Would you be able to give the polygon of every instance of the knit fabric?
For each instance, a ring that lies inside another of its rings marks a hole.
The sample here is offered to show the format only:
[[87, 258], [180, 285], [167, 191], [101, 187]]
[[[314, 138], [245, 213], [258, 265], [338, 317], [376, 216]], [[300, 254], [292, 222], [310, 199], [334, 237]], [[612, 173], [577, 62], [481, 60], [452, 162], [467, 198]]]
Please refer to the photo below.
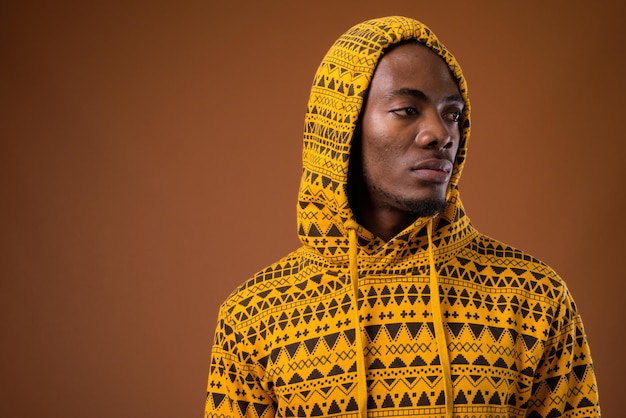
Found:
[[[588, 345], [580, 316], [565, 284], [552, 269], [532, 256], [481, 234], [472, 225], [461, 202], [458, 183], [466, 157], [470, 128], [470, 105], [465, 81], [458, 63], [427, 27], [412, 19], [397, 16], [366, 21], [348, 30], [331, 47], [315, 75], [305, 119], [303, 151], [303, 174], [298, 199], [298, 233], [303, 246], [252, 277], [232, 293], [220, 308], [208, 380], [205, 417], [333, 417], [382, 416], [446, 417], [446, 396], [451, 397], [453, 417], [600, 417], [598, 394]], [[356, 223], [347, 198], [347, 182], [352, 138], [373, 72], [388, 46], [414, 38], [438, 54], [448, 64], [466, 104], [460, 145], [448, 190], [446, 210], [434, 219], [419, 219], [386, 243]], [[354, 245], [351, 259], [350, 229], [355, 230]], [[444, 367], [453, 391], [447, 393]], [[441, 361], [443, 349], [450, 364]], [[431, 278], [437, 279], [437, 289], [432, 288]], [[435, 335], [438, 328], [446, 335]]]

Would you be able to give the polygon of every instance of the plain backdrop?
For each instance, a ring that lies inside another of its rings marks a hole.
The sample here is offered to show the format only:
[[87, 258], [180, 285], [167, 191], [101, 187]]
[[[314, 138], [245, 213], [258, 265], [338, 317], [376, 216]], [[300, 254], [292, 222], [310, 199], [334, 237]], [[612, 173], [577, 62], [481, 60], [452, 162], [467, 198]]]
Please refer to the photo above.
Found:
[[460, 61], [468, 80], [473, 109], [473, 127], [468, 160], [460, 185], [464, 203], [476, 227], [484, 233], [521, 248], [551, 265], [565, 278], [583, 315], [595, 362], [604, 416], [621, 417], [620, 396], [624, 373], [624, 201], [625, 155], [624, 120], [626, 116], [624, 2], [616, 1], [312, 1], [38, 1], [1, 1], [0, 9], [0, 417], [153, 417], [201, 417], [214, 327], [219, 304], [250, 275], [296, 248], [296, 199], [301, 167], [301, 141], [304, 112], [313, 75], [328, 46], [348, 27], [368, 18], [398, 13], [427, 23]]

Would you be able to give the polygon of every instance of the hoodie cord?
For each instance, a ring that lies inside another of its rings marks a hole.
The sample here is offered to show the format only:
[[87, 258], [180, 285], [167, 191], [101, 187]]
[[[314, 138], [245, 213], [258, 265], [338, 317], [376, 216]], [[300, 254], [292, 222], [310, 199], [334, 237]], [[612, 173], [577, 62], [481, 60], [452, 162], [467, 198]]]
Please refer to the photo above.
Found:
[[352, 296], [355, 326], [355, 352], [357, 367], [357, 405], [360, 418], [367, 418], [367, 383], [365, 370], [364, 353], [364, 347], [360, 323], [358, 300], [359, 293], [358, 288], [359, 286], [358, 281], [359, 277], [358, 268], [358, 257], [357, 224], [350, 223], [347, 227], [348, 231], [349, 245], [349, 265], [350, 279], [352, 286]]
[[431, 299], [433, 302], [432, 308], [435, 337], [438, 348], [440, 361], [443, 373], [445, 388], [445, 401], [446, 417], [451, 418], [453, 411], [453, 392], [451, 374], [451, 367], [446, 339], [444, 331], [443, 318], [441, 310], [441, 306], [438, 275], [435, 264], [433, 242], [433, 219], [430, 219], [427, 226], [428, 236], [428, 250], [430, 277]]
[[[435, 331], [435, 337], [439, 353], [440, 362], [442, 369], [445, 387], [444, 389], [446, 417], [453, 418], [453, 392], [451, 374], [451, 368], [441, 309], [438, 274], [436, 268], [434, 256], [433, 233], [433, 220], [430, 219], [427, 226], [428, 240], [428, 250], [430, 277], [431, 299], [433, 303], [433, 320]], [[358, 302], [359, 288], [357, 227], [356, 223], [347, 225], [349, 242], [349, 270], [352, 287], [352, 296], [355, 326], [357, 375], [357, 398], [359, 417], [367, 418], [367, 384], [363, 352], [358, 349], [364, 350], [364, 345], [360, 325]]]

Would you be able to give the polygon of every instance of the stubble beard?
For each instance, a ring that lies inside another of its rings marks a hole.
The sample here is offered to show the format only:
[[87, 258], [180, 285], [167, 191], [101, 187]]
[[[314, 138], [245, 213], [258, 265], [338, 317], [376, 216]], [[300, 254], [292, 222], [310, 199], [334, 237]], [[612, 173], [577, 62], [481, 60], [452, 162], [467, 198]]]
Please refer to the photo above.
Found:
[[426, 217], [431, 217], [443, 212], [446, 207], [446, 203], [445, 199], [425, 199], [427, 200], [411, 201], [406, 201], [405, 204], [409, 209], [409, 213], [411, 213], [415, 218]]
[[420, 199], [408, 198], [391, 194], [376, 187], [375, 186], [374, 191], [379, 197], [381, 202], [387, 202], [383, 205], [388, 209], [406, 212], [416, 219], [422, 217], [431, 217], [436, 215], [445, 211], [447, 203], [445, 197], [433, 197]]

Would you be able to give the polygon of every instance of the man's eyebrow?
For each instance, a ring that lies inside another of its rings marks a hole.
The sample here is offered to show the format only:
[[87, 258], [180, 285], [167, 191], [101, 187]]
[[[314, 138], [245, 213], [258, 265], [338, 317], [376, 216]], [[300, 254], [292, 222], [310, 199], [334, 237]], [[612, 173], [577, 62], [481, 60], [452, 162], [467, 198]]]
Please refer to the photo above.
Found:
[[[430, 101], [430, 98], [422, 91], [417, 89], [407, 88], [399, 88], [401, 89], [394, 90], [384, 95], [385, 99], [392, 99], [399, 96], [409, 96], [414, 97], [420, 100], [426, 101]], [[455, 94], [445, 98], [444, 101], [447, 103], [454, 103], [456, 102], [463, 105], [465, 104], [465, 102], [460, 94]]]
[[445, 102], [450, 103], [456, 102], [460, 104], [465, 105], [465, 102], [460, 94], [456, 94], [446, 97]]
[[428, 96], [423, 92], [421, 90], [408, 88], [399, 88], [401, 89], [394, 90], [384, 95], [385, 99], [392, 99], [399, 96], [411, 96], [424, 101], [429, 101]]

